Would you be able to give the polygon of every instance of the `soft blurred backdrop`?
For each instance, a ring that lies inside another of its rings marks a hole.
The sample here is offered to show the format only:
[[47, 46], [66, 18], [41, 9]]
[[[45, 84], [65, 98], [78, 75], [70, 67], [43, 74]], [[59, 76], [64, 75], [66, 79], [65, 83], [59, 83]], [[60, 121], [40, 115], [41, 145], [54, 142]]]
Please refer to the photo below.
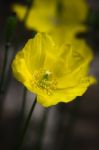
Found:
[[[43, 108], [41, 105], [37, 104], [34, 111], [27, 131], [25, 137], [22, 147], [23, 150], [66, 150], [99, 150], [99, 82], [97, 85], [91, 86], [83, 96], [69, 103], [61, 103], [57, 105], [50, 108]], [[27, 116], [34, 98], [33, 94], [32, 94], [24, 89], [23, 85], [14, 79], [11, 73], [11, 69], [10, 65], [13, 57], [15, 54], [25, 43], [35, 32], [33, 32], [25, 27], [23, 23], [18, 20], [16, 24], [15, 30], [13, 34], [13, 38], [11, 39], [11, 45], [9, 49], [9, 53], [7, 55], [7, 61], [6, 72], [7, 78], [4, 84], [3, 90], [0, 95], [0, 150], [14, 150], [17, 143], [20, 131], [20, 126], [22, 126]], [[87, 16], [86, 23], [90, 30], [86, 33], [78, 34], [78, 38], [84, 38], [91, 47], [93, 51], [94, 55], [94, 60], [91, 65], [91, 71], [99, 80], [99, 0], [90, 0], [88, 1], [90, 8], [89, 15]], [[21, 2], [18, 0], [0, 0], [0, 75], [3, 66], [5, 54], [5, 49], [10, 43], [6, 43], [6, 36], [5, 38], [6, 30], [6, 24], [8, 16], [16, 16], [11, 10], [11, 5], [14, 1], [22, 4], [27, 5], [27, 2], [23, 0]], [[26, 102], [25, 107], [24, 105], [23, 98], [26, 93]], [[22, 105], [26, 110], [21, 111]]]

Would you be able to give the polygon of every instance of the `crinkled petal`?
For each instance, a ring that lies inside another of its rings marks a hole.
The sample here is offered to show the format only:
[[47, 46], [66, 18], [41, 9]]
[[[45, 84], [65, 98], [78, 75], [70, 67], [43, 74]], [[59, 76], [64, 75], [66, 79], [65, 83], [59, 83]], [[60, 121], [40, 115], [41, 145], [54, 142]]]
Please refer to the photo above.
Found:
[[24, 55], [23, 51], [22, 51], [18, 52], [18, 53], [12, 63], [12, 71], [16, 79], [21, 82], [25, 85], [25, 83], [26, 83], [30, 80], [32, 80], [32, 76], [28, 69], [26, 65], [26, 63], [24, 59]]
[[73, 87], [67, 88], [68, 89], [63, 89], [59, 90], [61, 89], [55, 91], [55, 92], [52, 96], [48, 96], [40, 95], [38, 93], [38, 102], [45, 107], [47, 107], [58, 104], [59, 102], [63, 102], [67, 103], [73, 100], [78, 96], [82, 96], [91, 84], [92, 84], [96, 83], [96, 79], [92, 77], [87, 78], [83, 79], [83, 81], [79, 84]]
[[[33, 75], [34, 71], [40, 69], [54, 70], [53, 69], [53, 65], [55, 65], [57, 58], [56, 56], [56, 58], [54, 57], [57, 50], [56, 50], [54, 42], [52, 41], [50, 37], [43, 33], [38, 33], [35, 37], [35, 38], [28, 40], [28, 41], [22, 50], [23, 51], [18, 52], [14, 60], [13, 67], [14, 65], [13, 69], [16, 71], [19, 70], [21, 71], [20, 76], [22, 72], [22, 75], [26, 76], [26, 72], [24, 75], [24, 70], [28, 69], [26, 70], [30, 73], [29, 74]], [[22, 67], [21, 65], [22, 63]]]

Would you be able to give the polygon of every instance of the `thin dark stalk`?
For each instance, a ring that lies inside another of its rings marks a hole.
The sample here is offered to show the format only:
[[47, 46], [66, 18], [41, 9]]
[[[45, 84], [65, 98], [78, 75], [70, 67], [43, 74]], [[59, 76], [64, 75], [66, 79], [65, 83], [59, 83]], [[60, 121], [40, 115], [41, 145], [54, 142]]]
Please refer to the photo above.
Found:
[[5, 52], [4, 56], [3, 65], [1, 76], [0, 85], [0, 94], [3, 94], [5, 89], [6, 81], [8, 80], [7, 76], [8, 72], [6, 74], [8, 62], [9, 50], [9, 49], [11, 45], [11, 41], [13, 36], [13, 34], [15, 30], [17, 22], [16, 16], [14, 15], [10, 16], [9, 16], [6, 21], [5, 32]]
[[23, 120], [24, 116], [25, 107], [26, 103], [27, 91], [28, 90], [24, 87], [23, 86], [23, 91], [22, 102], [21, 115], [21, 120]]
[[20, 150], [23, 143], [26, 132], [28, 128], [29, 123], [33, 112], [36, 104], [37, 102], [37, 97], [35, 97], [35, 99], [33, 103], [28, 116], [26, 121], [21, 135], [17, 146], [15, 150]]
[[3, 63], [2, 70], [0, 78], [0, 118], [1, 118], [3, 110], [3, 106], [4, 102], [8, 87], [9, 87], [10, 79], [11, 79], [10, 76], [11, 78], [10, 74], [10, 70], [9, 67], [10, 69], [11, 58], [9, 61], [9, 50], [11, 46], [12, 40], [14, 33], [17, 23], [17, 20], [15, 15], [11, 15], [13, 16], [9, 16], [6, 21], [5, 28], [5, 42], [4, 47], [5, 45], [4, 50], [4, 54]]
[[11, 45], [7, 43], [5, 46], [5, 53], [4, 58], [2, 71], [0, 83], [0, 94], [4, 93], [4, 87], [6, 79], [6, 72], [8, 59], [8, 55], [10, 46]]
[[39, 127], [38, 132], [38, 139], [37, 140], [35, 149], [38, 150], [42, 150], [42, 145], [43, 147], [42, 143], [43, 145], [44, 134], [45, 128], [47, 121], [49, 109], [46, 109], [44, 112], [44, 114]]
[[74, 105], [70, 114], [70, 117], [66, 130], [64, 131], [65, 135], [64, 133], [64, 138], [62, 144], [61, 150], [67, 149], [68, 150], [72, 149], [69, 147], [71, 147], [72, 139], [72, 135], [74, 127], [74, 125], [77, 120], [77, 114], [81, 103], [81, 99], [79, 96], [76, 101], [75, 100]]
[[[22, 102], [21, 115], [20, 117], [21, 121], [20, 123], [22, 124], [22, 123], [24, 116], [25, 107], [26, 101], [27, 90], [24, 86], [23, 88], [23, 91]], [[25, 23], [28, 17], [32, 3], [33, 0], [26, 0], [26, 1], [28, 4], [27, 10], [25, 15], [24, 18], [23, 22]]]

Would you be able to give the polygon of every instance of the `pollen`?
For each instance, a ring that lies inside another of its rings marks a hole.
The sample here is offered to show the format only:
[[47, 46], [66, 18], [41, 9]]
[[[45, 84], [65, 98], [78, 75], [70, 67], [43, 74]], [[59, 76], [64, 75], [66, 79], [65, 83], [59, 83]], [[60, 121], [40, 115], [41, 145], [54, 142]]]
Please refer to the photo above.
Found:
[[53, 73], [48, 70], [38, 70], [40, 71], [35, 71], [33, 75], [33, 85], [34, 87], [39, 89], [43, 91], [48, 95], [52, 95], [53, 94], [55, 89], [56, 89], [57, 85], [57, 81]]

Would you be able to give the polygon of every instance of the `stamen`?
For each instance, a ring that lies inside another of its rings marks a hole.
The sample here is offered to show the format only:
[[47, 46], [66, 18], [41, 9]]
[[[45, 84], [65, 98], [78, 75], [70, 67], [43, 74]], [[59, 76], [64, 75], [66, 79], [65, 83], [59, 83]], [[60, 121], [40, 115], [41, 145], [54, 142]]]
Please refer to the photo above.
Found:
[[44, 71], [46, 70], [42, 70], [38, 71], [35, 71], [33, 75], [33, 86], [35, 86], [35, 87], [40, 89], [41, 90], [45, 92], [49, 95], [52, 95], [55, 89], [56, 89], [57, 83], [56, 78], [55, 78], [53, 73], [48, 70]]

